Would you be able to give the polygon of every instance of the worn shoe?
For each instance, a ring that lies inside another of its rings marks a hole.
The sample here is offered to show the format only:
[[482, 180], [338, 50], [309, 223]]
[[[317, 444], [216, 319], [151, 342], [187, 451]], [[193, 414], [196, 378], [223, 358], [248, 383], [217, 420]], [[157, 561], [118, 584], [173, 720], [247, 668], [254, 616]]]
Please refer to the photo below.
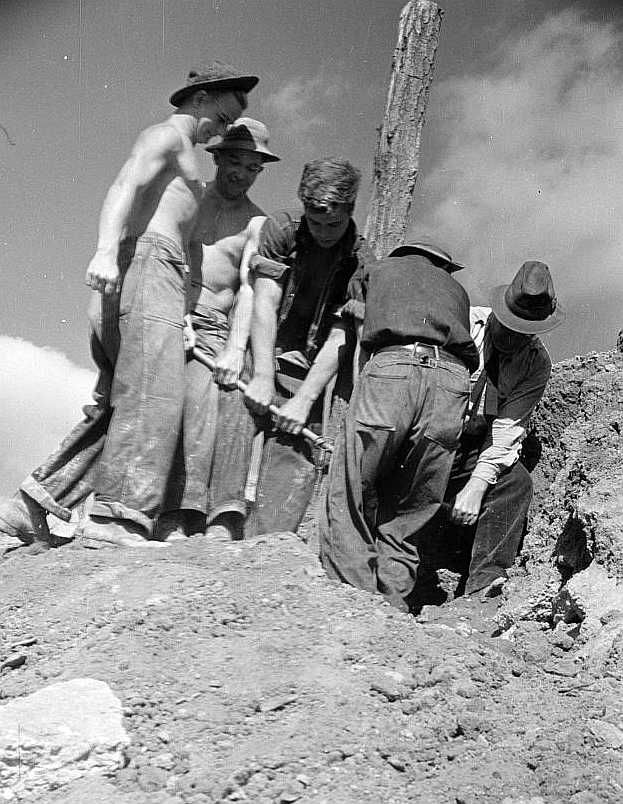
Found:
[[205, 528], [205, 515], [198, 511], [182, 509], [184, 510], [171, 511], [163, 514], [158, 518], [153, 538], [158, 541], [170, 542], [183, 540], [204, 534]]
[[239, 541], [243, 539], [244, 535], [244, 520], [241, 514], [229, 512], [217, 516], [205, 531], [205, 537], [211, 540], [221, 542]]
[[185, 521], [179, 511], [165, 513], [159, 517], [154, 532], [154, 540], [161, 542], [170, 542], [184, 540], [188, 538]]
[[150, 540], [144, 535], [144, 530], [134, 523], [126, 520], [94, 516], [89, 516], [77, 531], [77, 540], [80, 546], [89, 549], [98, 549], [120, 547], [136, 548], [155, 547], [163, 547], [167, 543]]
[[19, 496], [6, 499], [0, 501], [0, 535], [17, 538], [25, 544], [29, 545], [36, 541], [50, 545], [50, 534], [46, 517], [47, 513], [39, 504], [23, 492], [19, 492]]

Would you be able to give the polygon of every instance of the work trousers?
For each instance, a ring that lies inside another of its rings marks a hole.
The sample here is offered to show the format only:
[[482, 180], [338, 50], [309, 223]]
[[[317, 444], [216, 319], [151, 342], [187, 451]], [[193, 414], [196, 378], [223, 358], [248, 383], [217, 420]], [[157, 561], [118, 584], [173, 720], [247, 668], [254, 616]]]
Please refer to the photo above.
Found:
[[[87, 405], [83, 408], [84, 417], [63, 440], [57, 449], [21, 483], [20, 488], [36, 501], [48, 512], [65, 521], [70, 521], [72, 510], [84, 502], [93, 491], [97, 463], [104, 445], [112, 413], [110, 397], [115, 365], [119, 348], [119, 298], [117, 294], [107, 296], [93, 290], [88, 315], [91, 326], [90, 342], [91, 354], [98, 371], [93, 397], [95, 404]], [[124, 276], [134, 256], [136, 245], [136, 239], [122, 241], [119, 251], [118, 262], [121, 275]]]
[[[182, 433], [179, 437], [175, 459], [169, 476], [163, 512], [185, 509], [193, 510], [206, 514], [208, 509], [208, 487], [211, 477], [215, 440], [222, 435], [217, 431], [218, 417], [219, 388], [210, 369], [198, 360], [191, 359], [186, 363]], [[226, 314], [197, 303], [192, 315], [193, 327], [196, 338], [196, 348], [206, 356], [214, 359], [225, 346], [229, 330], [228, 318]]]
[[450, 520], [450, 513], [456, 496], [470, 478], [485, 440], [463, 436], [453, 464], [445, 497], [446, 502], [431, 529], [432, 551], [454, 548], [456, 553], [465, 555], [468, 566], [465, 590], [466, 594], [474, 593], [486, 587], [498, 578], [507, 576], [506, 570], [514, 565], [525, 531], [528, 512], [533, 492], [533, 484], [530, 474], [519, 461], [499, 476], [497, 483], [490, 485], [484, 496], [479, 517], [475, 526], [468, 528], [457, 525]]
[[[245, 536], [277, 531], [297, 531], [313, 496], [315, 469], [313, 449], [301, 436], [293, 436], [274, 429], [270, 416], [258, 417], [252, 414], [246, 406], [242, 392], [220, 389], [219, 396], [218, 440], [216, 445], [209, 494], [208, 523], [223, 513], [236, 513], [248, 517], [245, 527]], [[255, 501], [250, 502], [248, 498], [249, 467], [259, 458], [259, 473], [254, 488]], [[321, 430], [319, 404], [312, 412], [308, 426]], [[281, 404], [293, 395], [277, 387], [277, 405]], [[262, 452], [252, 460], [254, 445]], [[259, 442], [254, 439], [260, 432], [264, 439]]]
[[182, 252], [175, 242], [156, 233], [147, 232], [137, 240], [134, 255], [125, 275], [119, 305], [119, 347], [110, 396], [113, 412], [94, 480], [95, 498], [92, 514], [100, 517], [131, 520], [151, 534], [154, 519], [162, 509], [166, 486], [175, 455], [183, 417], [185, 359], [183, 333], [188, 269]]
[[442, 351], [438, 360], [419, 355], [404, 346], [381, 350], [368, 361], [355, 387], [333, 457], [325, 504], [320, 523], [320, 559], [329, 576], [373, 593], [382, 593], [397, 609], [408, 610], [407, 600], [415, 585], [419, 560], [416, 542], [418, 534], [434, 517], [442, 503], [460, 433], [469, 395], [469, 374], [467, 368]]

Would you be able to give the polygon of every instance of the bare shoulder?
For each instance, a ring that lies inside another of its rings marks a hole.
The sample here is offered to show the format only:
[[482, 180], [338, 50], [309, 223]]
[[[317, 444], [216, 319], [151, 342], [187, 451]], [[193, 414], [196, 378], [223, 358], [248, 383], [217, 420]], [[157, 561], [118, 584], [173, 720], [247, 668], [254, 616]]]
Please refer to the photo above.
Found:
[[169, 121], [167, 121], [150, 126], [142, 131], [139, 135], [132, 150], [137, 151], [142, 151], [167, 152], [176, 153], [182, 150], [185, 144], [183, 135]]

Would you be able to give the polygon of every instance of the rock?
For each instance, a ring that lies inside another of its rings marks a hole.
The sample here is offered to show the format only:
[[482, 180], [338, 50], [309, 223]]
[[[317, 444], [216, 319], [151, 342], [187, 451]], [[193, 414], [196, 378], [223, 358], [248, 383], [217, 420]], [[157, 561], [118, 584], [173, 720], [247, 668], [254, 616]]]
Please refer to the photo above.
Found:
[[407, 763], [405, 759], [401, 757], [392, 755], [386, 758], [387, 763], [396, 770], [400, 772], [405, 772], [407, 767]]
[[84, 776], [109, 773], [124, 766], [124, 748], [130, 741], [122, 725], [121, 703], [105, 682], [84, 678], [51, 685], [23, 698], [18, 699], [0, 707], [0, 789], [9, 790], [23, 797], [41, 798], [44, 791], [50, 790]]
[[172, 753], [168, 752], [163, 752], [154, 756], [152, 761], [154, 766], [166, 770], [171, 770], [175, 765], [175, 758]]
[[605, 616], [610, 620], [614, 619], [613, 612], [619, 611], [623, 619], [623, 586], [608, 576], [607, 571], [600, 565], [594, 562], [585, 570], [574, 575], [563, 588], [554, 600], [554, 619], [563, 619], [567, 623], [577, 621], [588, 621], [587, 625], [594, 627], [601, 624], [599, 619]]
[[623, 731], [613, 724], [606, 721], [596, 720], [591, 720], [589, 727], [591, 732], [597, 739], [604, 743], [610, 748], [616, 750], [620, 750], [623, 746]]
[[108, 782], [96, 777], [78, 780], [67, 787], [63, 787], [54, 797], [46, 800], [50, 804], [85, 804], [86, 801], [90, 804], [132, 804], [133, 799], [126, 793], [121, 792]]
[[574, 660], [563, 660], [559, 661], [551, 660], [544, 665], [543, 669], [546, 673], [566, 677], [575, 677], [581, 668]]
[[290, 695], [286, 696], [275, 696], [261, 702], [257, 706], [257, 711], [264, 713], [268, 712], [277, 711], [282, 709], [298, 700], [298, 696], [294, 695]]
[[11, 669], [15, 669], [20, 667], [26, 663], [26, 659], [27, 657], [23, 654], [17, 654], [10, 656], [6, 659], [0, 664], [0, 672], [4, 670]]
[[388, 701], [393, 702], [405, 697], [407, 691], [404, 685], [392, 675], [385, 673], [376, 676], [370, 683], [370, 689], [380, 695]]
[[19, 647], [27, 647], [36, 644], [38, 640], [36, 636], [27, 635], [16, 641], [11, 644], [11, 650], [15, 650]]

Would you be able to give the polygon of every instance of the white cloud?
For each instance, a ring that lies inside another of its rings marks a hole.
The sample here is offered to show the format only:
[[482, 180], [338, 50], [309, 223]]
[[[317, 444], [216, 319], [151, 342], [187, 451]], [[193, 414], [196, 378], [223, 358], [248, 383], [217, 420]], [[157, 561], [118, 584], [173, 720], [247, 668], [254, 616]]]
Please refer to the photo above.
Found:
[[334, 76], [330, 79], [321, 73], [310, 78], [294, 77], [286, 84], [269, 96], [266, 101], [267, 105], [277, 121], [281, 135], [292, 138], [299, 138], [309, 136], [316, 130], [328, 125], [337, 103], [345, 90], [345, 82], [338, 81]]
[[418, 193], [417, 226], [428, 231], [442, 230], [449, 234], [448, 243], [464, 243], [462, 255], [469, 263], [471, 277], [462, 275], [475, 297], [486, 297], [491, 286], [508, 281], [525, 259], [542, 259], [550, 265], [560, 298], [576, 304], [587, 292], [596, 297], [602, 294], [623, 296], [623, 74], [619, 55], [623, 37], [613, 26], [589, 23], [576, 9], [551, 17], [529, 33], [500, 47], [497, 64], [488, 74], [458, 78], [435, 85], [431, 114], [445, 141], [441, 158], [421, 180]]
[[64, 354], [45, 347], [38, 347], [23, 339], [0, 335], [0, 495], [12, 494], [21, 481], [51, 452], [56, 448], [61, 440], [81, 418], [81, 407], [89, 402], [95, 379], [93, 372], [73, 364]]

